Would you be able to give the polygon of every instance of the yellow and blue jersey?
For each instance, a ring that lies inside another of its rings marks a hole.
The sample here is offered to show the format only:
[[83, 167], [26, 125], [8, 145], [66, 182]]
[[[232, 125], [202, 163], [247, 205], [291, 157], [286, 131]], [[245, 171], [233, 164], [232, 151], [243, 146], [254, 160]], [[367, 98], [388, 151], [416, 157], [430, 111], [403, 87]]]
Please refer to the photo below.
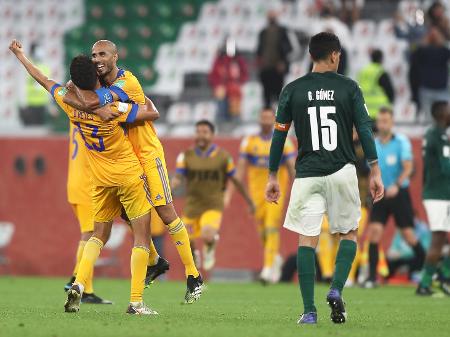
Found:
[[[128, 136], [139, 159], [142, 164], [148, 161], [153, 160], [163, 154], [163, 148], [152, 122], [150, 121], [138, 121], [127, 126], [128, 132]], [[109, 89], [117, 95], [121, 102], [130, 102], [140, 104], [145, 104], [145, 95], [138, 80], [131, 72], [120, 69], [118, 73], [117, 77]]]
[[91, 205], [91, 193], [92, 185], [90, 168], [85, 147], [84, 142], [80, 134], [79, 128], [70, 122], [69, 143], [68, 170], [67, 187], [67, 192], [68, 202], [72, 204], [87, 205]]
[[68, 89], [56, 83], [51, 89], [51, 93], [56, 102], [68, 116], [72, 124], [77, 128], [86, 149], [87, 157], [91, 171], [83, 172], [79, 173], [88, 176], [92, 173], [92, 181], [94, 186], [120, 186], [137, 177], [143, 174], [143, 170], [123, 129], [120, 124], [121, 122], [131, 123], [135, 121], [138, 108], [137, 104], [114, 103], [111, 108], [122, 113], [119, 117], [112, 121], [108, 122], [104, 122], [98, 116], [77, 110], [62, 101]]
[[[264, 192], [268, 177], [269, 158], [271, 142], [271, 137], [264, 137], [260, 134], [248, 136], [242, 140], [240, 148], [240, 158], [244, 158], [247, 162], [247, 176], [249, 191], [253, 200], [257, 205], [260, 201], [264, 201]], [[286, 165], [285, 164], [288, 159], [296, 156], [296, 150], [294, 145], [289, 138], [286, 141], [281, 161], [281, 166], [278, 172], [279, 183], [282, 190], [282, 195], [285, 195], [284, 191], [285, 191], [289, 182], [289, 173]]]
[[[403, 169], [402, 161], [408, 161], [413, 159], [411, 144], [409, 140], [406, 136], [399, 134], [394, 134], [391, 139], [385, 144], [380, 141], [377, 137], [375, 143], [378, 156], [378, 161], [381, 172], [383, 184], [387, 188], [395, 184], [402, 173]], [[401, 187], [409, 187], [409, 179], [405, 179]]]

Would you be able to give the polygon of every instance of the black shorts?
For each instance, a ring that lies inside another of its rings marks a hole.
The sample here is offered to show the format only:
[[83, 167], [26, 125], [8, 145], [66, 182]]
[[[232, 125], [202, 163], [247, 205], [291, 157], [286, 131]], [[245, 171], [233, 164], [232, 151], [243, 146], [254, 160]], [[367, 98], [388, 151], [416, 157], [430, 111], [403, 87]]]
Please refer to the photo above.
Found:
[[377, 222], [381, 223], [385, 226], [390, 215], [393, 215], [395, 220], [396, 226], [399, 228], [414, 228], [414, 217], [412, 203], [409, 192], [409, 188], [400, 188], [398, 194], [393, 198], [389, 199], [384, 197], [383, 199], [373, 205], [373, 207], [370, 218], [370, 223]]

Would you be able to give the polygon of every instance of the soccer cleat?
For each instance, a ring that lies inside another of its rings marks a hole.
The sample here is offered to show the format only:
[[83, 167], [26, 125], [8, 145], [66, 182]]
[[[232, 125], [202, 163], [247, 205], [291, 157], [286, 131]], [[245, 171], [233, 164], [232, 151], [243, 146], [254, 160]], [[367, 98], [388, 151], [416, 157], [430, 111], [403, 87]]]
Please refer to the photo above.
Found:
[[303, 313], [299, 318], [297, 322], [297, 324], [303, 325], [310, 324], [317, 324], [317, 313], [315, 312], [311, 312], [307, 313]]
[[145, 281], [145, 287], [147, 288], [150, 284], [154, 282], [155, 279], [169, 270], [170, 266], [169, 262], [163, 258], [159, 257], [157, 264], [153, 266], [148, 266], [147, 269]]
[[130, 302], [128, 307], [126, 313], [132, 315], [158, 315], [158, 312], [150, 308], [143, 302]]
[[377, 283], [374, 281], [370, 280], [366, 280], [366, 281], [362, 283], [361, 287], [367, 289], [373, 289], [377, 287]]
[[201, 275], [195, 278], [191, 275], [189, 275], [187, 279], [187, 288], [185, 296], [185, 304], [191, 304], [198, 300], [201, 296], [204, 285], [203, 282]]
[[272, 272], [272, 269], [268, 267], [264, 267], [261, 272], [259, 276], [259, 280], [262, 284], [263, 285], [268, 285], [272, 280], [271, 276]]
[[206, 243], [203, 247], [203, 266], [204, 270], [208, 271], [212, 269], [214, 267], [215, 263], [215, 255], [216, 245], [215, 243], [211, 245], [206, 245]]
[[448, 280], [441, 280], [439, 286], [441, 290], [446, 296], [450, 296], [450, 281]]
[[83, 293], [81, 299], [81, 303], [88, 304], [113, 304], [113, 302], [108, 300], [105, 300], [101, 298], [93, 293], [87, 294], [89, 293]]
[[67, 299], [64, 306], [65, 310], [65, 312], [78, 312], [80, 308], [81, 297], [82, 297], [80, 289], [78, 285], [74, 283], [71, 287], [67, 292]]
[[344, 323], [345, 323], [347, 316], [347, 314], [345, 310], [345, 303], [344, 303], [340, 293], [339, 290], [335, 289], [330, 289], [330, 290], [327, 296], [327, 302], [331, 309], [331, 312], [330, 317], [333, 323], [339, 324]]
[[72, 286], [72, 285], [75, 281], [76, 277], [74, 276], [72, 276], [70, 280], [64, 287], [64, 291], [67, 292]]
[[425, 287], [419, 284], [418, 288], [416, 290], [416, 295], [423, 296], [432, 296], [436, 293], [429, 287]]

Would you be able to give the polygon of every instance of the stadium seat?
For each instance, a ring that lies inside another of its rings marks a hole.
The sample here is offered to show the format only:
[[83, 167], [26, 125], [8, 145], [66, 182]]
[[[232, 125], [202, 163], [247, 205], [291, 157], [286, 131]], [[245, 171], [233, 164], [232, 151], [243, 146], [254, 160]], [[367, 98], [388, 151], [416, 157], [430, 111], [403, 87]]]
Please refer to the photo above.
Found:
[[192, 123], [193, 121], [193, 114], [192, 109], [190, 104], [180, 102], [182, 103], [175, 103], [170, 106], [167, 113], [166, 121], [170, 124], [185, 124]]
[[257, 134], [260, 132], [260, 128], [259, 124], [253, 123], [245, 123], [244, 125], [240, 125], [232, 131], [232, 136], [241, 138], [247, 136]]
[[193, 125], [176, 125], [178, 126], [174, 126], [170, 131], [170, 135], [174, 137], [187, 138], [191, 138], [195, 133], [195, 126]]
[[241, 112], [241, 119], [246, 122], [251, 121], [255, 121], [259, 113], [262, 108], [262, 88], [259, 82], [249, 82], [243, 85], [242, 92], [243, 96]]
[[217, 113], [217, 105], [215, 101], [207, 101], [203, 102], [195, 103], [193, 111], [194, 117], [194, 122], [204, 119], [208, 120], [212, 122], [215, 122]]
[[9, 260], [6, 253], [6, 249], [9, 245], [12, 239], [14, 232], [14, 224], [9, 222], [0, 222], [0, 266], [8, 267], [10, 261]]

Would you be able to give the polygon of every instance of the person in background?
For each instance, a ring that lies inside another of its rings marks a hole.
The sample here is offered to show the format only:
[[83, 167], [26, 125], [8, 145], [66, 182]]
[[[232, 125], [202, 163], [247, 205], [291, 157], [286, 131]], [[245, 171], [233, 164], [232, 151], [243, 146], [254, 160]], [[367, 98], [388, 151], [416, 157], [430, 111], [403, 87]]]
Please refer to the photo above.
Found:
[[367, 288], [372, 288], [376, 285], [377, 273], [377, 269], [379, 258], [379, 243], [381, 242], [384, 230], [390, 216], [394, 216], [395, 222], [405, 240], [412, 249], [416, 258], [415, 269], [418, 270], [422, 267], [425, 257], [425, 250], [416, 236], [414, 230], [414, 217], [412, 203], [409, 191], [409, 180], [413, 171], [413, 161], [411, 144], [408, 138], [398, 133], [393, 133], [394, 122], [392, 109], [384, 107], [378, 112], [377, 122], [378, 136], [375, 141], [381, 170], [383, 183], [386, 187], [385, 197], [378, 203], [374, 204], [370, 219], [367, 241], [369, 241], [369, 276], [363, 286]]
[[362, 90], [371, 119], [375, 121], [379, 110], [384, 106], [391, 106], [395, 99], [395, 95], [391, 80], [389, 75], [383, 67], [382, 65], [383, 59], [383, 55], [382, 51], [378, 49], [373, 49], [370, 55], [372, 61], [362, 69], [358, 75], [358, 79], [357, 80]]
[[284, 77], [289, 68], [288, 54], [291, 52], [292, 48], [285, 28], [278, 24], [277, 19], [277, 14], [274, 10], [267, 13], [268, 25], [259, 33], [257, 51], [257, 59], [258, 63], [260, 80], [263, 88], [264, 100], [264, 107], [270, 107], [278, 98], [281, 92], [284, 82]]
[[426, 123], [431, 122], [431, 106], [434, 101], [446, 101], [450, 99], [448, 88], [448, 80], [449, 74], [448, 67], [448, 63], [450, 59], [450, 49], [445, 46], [445, 38], [438, 28], [431, 27], [425, 39], [425, 43], [414, 51], [411, 56], [410, 64], [409, 77], [410, 85], [413, 96], [417, 98], [420, 108], [421, 116], [421, 120]]
[[[48, 110], [49, 96], [46, 90], [34, 80], [31, 76], [27, 76], [26, 81], [26, 106], [20, 109], [20, 118], [25, 126], [34, 125], [44, 125]], [[50, 75], [50, 68], [43, 62], [44, 56], [44, 52], [38, 43], [33, 43], [30, 47], [30, 57], [32, 61], [43, 74], [49, 77]]]
[[241, 110], [241, 100], [242, 96], [241, 87], [248, 79], [248, 67], [244, 58], [236, 53], [236, 48], [235, 41], [228, 38], [219, 52], [213, 64], [213, 66], [208, 76], [208, 79], [213, 91], [214, 96], [217, 102], [218, 108], [219, 118], [224, 121], [228, 121], [239, 117]]
[[[431, 288], [432, 279], [438, 268], [438, 263], [442, 256], [442, 250], [447, 240], [450, 229], [450, 141], [446, 131], [450, 125], [450, 113], [448, 102], [440, 101], [433, 103], [432, 110], [432, 114], [435, 124], [426, 133], [423, 144], [424, 168], [423, 202], [426, 210], [432, 235], [431, 247], [426, 257], [422, 279], [416, 291], [416, 295], [431, 296], [434, 292]], [[440, 267], [440, 287], [444, 294], [450, 296], [450, 258], [448, 254], [443, 259], [442, 265]]]
[[433, 27], [439, 30], [446, 40], [450, 40], [450, 24], [449, 19], [446, 15], [446, 9], [443, 4], [439, 1], [435, 1], [429, 8], [427, 12], [427, 22], [430, 27]]

